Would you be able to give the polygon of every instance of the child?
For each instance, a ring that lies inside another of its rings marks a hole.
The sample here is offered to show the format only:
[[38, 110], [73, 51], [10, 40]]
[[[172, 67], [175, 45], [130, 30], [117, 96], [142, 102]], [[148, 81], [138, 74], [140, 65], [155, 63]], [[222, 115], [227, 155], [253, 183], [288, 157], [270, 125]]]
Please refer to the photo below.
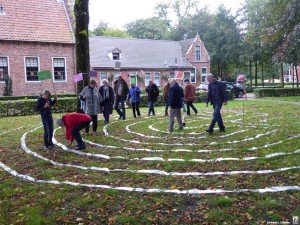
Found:
[[39, 98], [38, 98], [36, 106], [36, 111], [39, 111], [40, 113], [44, 129], [44, 149], [46, 150], [50, 150], [54, 148], [54, 145], [52, 141], [53, 133], [53, 124], [52, 109], [51, 111], [52, 106], [56, 104], [57, 102], [57, 96], [54, 97], [54, 100], [51, 100], [51, 94], [49, 90], [45, 90]]

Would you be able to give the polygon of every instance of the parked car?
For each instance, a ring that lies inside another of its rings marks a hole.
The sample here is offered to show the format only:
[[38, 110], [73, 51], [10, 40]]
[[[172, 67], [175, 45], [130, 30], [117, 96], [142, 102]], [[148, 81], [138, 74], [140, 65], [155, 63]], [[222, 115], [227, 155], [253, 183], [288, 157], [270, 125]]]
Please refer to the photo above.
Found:
[[234, 92], [234, 96], [237, 98], [243, 98], [244, 94], [244, 88], [232, 82], [222, 81], [222, 82], [226, 84], [226, 90], [228, 91], [232, 91]]
[[203, 83], [199, 85], [200, 86], [195, 89], [197, 90], [208, 91], [208, 83]]

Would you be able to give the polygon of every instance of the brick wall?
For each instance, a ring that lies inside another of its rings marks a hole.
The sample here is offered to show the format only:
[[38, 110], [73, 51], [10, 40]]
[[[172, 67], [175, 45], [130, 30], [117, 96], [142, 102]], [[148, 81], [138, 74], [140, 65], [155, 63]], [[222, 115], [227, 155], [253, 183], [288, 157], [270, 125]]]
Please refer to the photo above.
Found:
[[[32, 57], [38, 57], [39, 59], [40, 70], [50, 70], [53, 74], [53, 70], [52, 59], [54, 57], [66, 57], [66, 73], [67, 77], [66, 81], [58, 82], [54, 82], [55, 90], [56, 88], [57, 93], [75, 93], [75, 86], [72, 77], [75, 73], [75, 67], [74, 52], [75, 46], [72, 44], [41, 43], [31, 42], [0, 41], [0, 56], [5, 56], [9, 57], [9, 71], [8, 71], [13, 83], [13, 96], [30, 95], [37, 95], [45, 89], [49, 89], [53, 93], [53, 86], [50, 80], [38, 82], [34, 82], [26, 81], [25, 66], [25, 57], [31, 56]], [[0, 95], [3, 95], [4, 86], [5, 86], [3, 82], [0, 82]]]

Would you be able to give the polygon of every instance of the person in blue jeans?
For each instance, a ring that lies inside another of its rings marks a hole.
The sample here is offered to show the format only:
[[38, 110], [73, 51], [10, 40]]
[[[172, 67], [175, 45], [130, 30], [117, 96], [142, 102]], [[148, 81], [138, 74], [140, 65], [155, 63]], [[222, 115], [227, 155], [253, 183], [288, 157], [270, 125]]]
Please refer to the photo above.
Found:
[[54, 97], [54, 100], [51, 99], [51, 94], [49, 90], [45, 90], [42, 94], [38, 99], [36, 105], [36, 109], [40, 114], [44, 129], [44, 149], [46, 150], [50, 150], [54, 148], [54, 145], [52, 141], [54, 127], [53, 123], [52, 110], [52, 106], [54, 106], [57, 102], [57, 96]]
[[227, 105], [227, 101], [226, 84], [216, 80], [213, 75], [211, 73], [207, 75], [207, 80], [209, 83], [208, 88], [208, 92], [206, 102], [206, 107], [208, 107], [208, 103], [210, 102], [214, 109], [213, 116], [211, 123], [208, 130], [205, 131], [209, 133], [213, 133], [215, 124], [217, 123], [219, 127], [219, 131], [221, 132], [225, 132], [225, 127], [222, 118], [221, 113], [221, 109], [223, 105]]
[[145, 91], [147, 92], [148, 96], [148, 103], [149, 105], [148, 116], [150, 116], [152, 112], [152, 115], [155, 115], [154, 104], [156, 102], [159, 95], [159, 90], [157, 86], [153, 81], [149, 81], [149, 85], [146, 87]]
[[139, 87], [134, 84], [131, 84], [128, 95], [127, 100], [128, 102], [131, 98], [131, 104], [133, 113], [133, 117], [136, 118], [136, 113], [139, 118], [140, 116], [140, 112], [139, 108], [140, 102], [140, 95], [141, 91]]
[[[125, 101], [129, 90], [128, 86], [126, 82], [122, 77], [121, 74], [116, 81], [114, 83], [115, 102], [114, 108], [117, 112], [119, 115], [119, 119], [121, 119], [125, 120], [126, 116], [125, 105]], [[121, 104], [121, 106], [122, 112], [119, 108], [119, 104]]]

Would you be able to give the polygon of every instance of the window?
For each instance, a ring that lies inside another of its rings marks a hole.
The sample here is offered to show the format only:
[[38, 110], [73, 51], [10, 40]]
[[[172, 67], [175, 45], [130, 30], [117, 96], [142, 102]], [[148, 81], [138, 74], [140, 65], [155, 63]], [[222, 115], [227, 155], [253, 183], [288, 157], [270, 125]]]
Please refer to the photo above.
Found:
[[154, 83], [158, 86], [160, 86], [160, 74], [161, 73], [157, 72], [155, 73], [154, 74]]
[[120, 60], [120, 53], [113, 53], [113, 60]]
[[101, 84], [103, 80], [106, 79], [107, 80], [108, 79], [107, 72], [101, 72], [100, 74], [100, 78], [101, 82]]
[[149, 84], [150, 79], [151, 81], [151, 73], [149, 72], [145, 72], [145, 86], [148, 86]]
[[29, 81], [38, 81], [38, 76], [37, 74], [39, 70], [39, 62], [38, 58], [34, 57], [27, 57], [25, 58], [26, 74], [26, 80]]
[[202, 83], [206, 83], [207, 82], [206, 78], [207, 74], [207, 67], [202, 67], [201, 71], [202, 79]]
[[120, 72], [113, 72], [113, 78], [114, 76], [113, 82], [116, 81], [121, 74]]
[[53, 58], [53, 67], [54, 77], [54, 81], [65, 81], [66, 79], [66, 73], [65, 58]]
[[191, 73], [189, 72], [184, 72], [184, 78], [182, 79], [189, 79], [191, 82]]
[[195, 57], [196, 61], [200, 61], [201, 59], [201, 53], [200, 46], [196, 46], [195, 49]]
[[193, 68], [191, 72], [190, 78], [190, 82], [192, 83], [196, 83], [196, 68]]
[[175, 72], [170, 72], [170, 76], [171, 80], [173, 78], [175, 78]]
[[0, 57], [0, 82], [3, 81], [4, 81], [5, 76], [8, 76], [8, 58], [6, 57]]

